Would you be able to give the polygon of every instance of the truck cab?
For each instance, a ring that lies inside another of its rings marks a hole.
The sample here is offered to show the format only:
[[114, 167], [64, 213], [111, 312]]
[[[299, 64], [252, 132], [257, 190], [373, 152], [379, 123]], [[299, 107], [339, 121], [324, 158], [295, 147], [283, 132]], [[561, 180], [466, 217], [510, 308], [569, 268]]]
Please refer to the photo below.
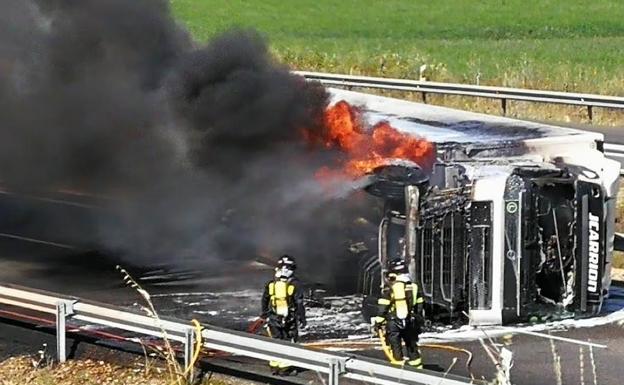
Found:
[[544, 317], [548, 318], [590, 316], [599, 313], [609, 290], [614, 234], [615, 210], [620, 164], [605, 157], [602, 151], [603, 135], [594, 133], [536, 123], [472, 113], [336, 89], [334, 98], [365, 106], [367, 118], [373, 121], [387, 120], [400, 130], [424, 137], [436, 143], [438, 157], [432, 168], [427, 170], [416, 164], [392, 160], [372, 172], [366, 190], [380, 199], [384, 207], [379, 225], [377, 254], [363, 263], [361, 290], [374, 299], [386, 284], [384, 277], [390, 260], [401, 258], [407, 262], [412, 280], [417, 283], [424, 297], [430, 317], [451, 322], [467, 322], [474, 325], [497, 325]]

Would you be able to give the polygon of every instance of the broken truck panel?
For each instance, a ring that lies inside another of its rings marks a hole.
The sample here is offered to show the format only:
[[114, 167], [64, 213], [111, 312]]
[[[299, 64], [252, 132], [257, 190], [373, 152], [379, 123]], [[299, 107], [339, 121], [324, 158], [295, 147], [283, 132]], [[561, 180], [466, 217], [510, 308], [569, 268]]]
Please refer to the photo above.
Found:
[[610, 286], [610, 268], [614, 239], [615, 197], [617, 190], [620, 164], [605, 157], [601, 150], [602, 135], [578, 130], [460, 111], [342, 90], [332, 90], [333, 98], [362, 106], [371, 124], [383, 119], [404, 132], [411, 132], [436, 143], [438, 160], [431, 171], [424, 172], [418, 165], [392, 161], [372, 173], [367, 191], [381, 198], [384, 203], [384, 213], [379, 230], [379, 258], [376, 264], [366, 264], [366, 275], [378, 274], [377, 286], [383, 286], [385, 265], [394, 258], [406, 258], [413, 280], [419, 284], [428, 306], [429, 316], [450, 322], [465, 319], [462, 314], [469, 313], [469, 323], [477, 325], [511, 323], [537, 316], [589, 316], [599, 313]]

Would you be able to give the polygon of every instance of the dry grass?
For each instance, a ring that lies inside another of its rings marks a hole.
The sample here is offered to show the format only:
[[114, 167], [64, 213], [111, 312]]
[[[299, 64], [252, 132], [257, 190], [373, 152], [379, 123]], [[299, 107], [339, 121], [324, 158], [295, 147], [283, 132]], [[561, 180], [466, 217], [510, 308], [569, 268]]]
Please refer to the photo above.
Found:
[[[194, 363], [198, 358], [201, 351], [201, 337], [197, 340], [191, 365], [185, 370], [178, 361], [177, 354], [168, 337], [166, 330], [160, 326], [163, 337], [164, 346], [159, 349], [149, 349], [155, 354], [162, 358], [166, 364], [170, 385], [188, 385], [190, 381], [194, 376]], [[162, 325], [161, 319], [152, 301], [149, 293], [133, 279], [129, 272], [118, 265], [116, 268], [123, 276], [124, 282], [138, 293], [145, 303], [141, 307], [143, 311], [159, 325]], [[194, 321], [199, 329], [198, 335], [201, 335], [201, 326], [195, 319]], [[142, 345], [144, 352], [147, 353], [146, 346]]]
[[[605, 76], [599, 79], [583, 74], [566, 74], [567, 69], [563, 70], [564, 74], [554, 69], [554, 75], [547, 72], [550, 68], [539, 71], [521, 71], [515, 74], [513, 69], [504, 70], [485, 82], [479, 80], [479, 73], [477, 69], [474, 78], [450, 74], [444, 64], [419, 61], [408, 65], [401, 59], [393, 60], [391, 54], [389, 59], [384, 55], [376, 59], [376, 64], [363, 67], [354, 59], [347, 62], [352, 64], [346, 67], [344, 63], [324, 62], [315, 62], [314, 58], [294, 56], [276, 50], [275, 55], [295, 69], [346, 74], [401, 78], [419, 80], [418, 63], [427, 65], [426, 77], [429, 81], [512, 87], [516, 88], [616, 95], [621, 94], [621, 85], [624, 81], [617, 72], [612, 78]], [[485, 113], [493, 115], [504, 115], [512, 118], [585, 124], [589, 123], [604, 126], [624, 126], [624, 110], [593, 108], [593, 116], [590, 121], [587, 107], [537, 103], [508, 100], [505, 115], [502, 109], [500, 100], [460, 96], [427, 94], [426, 103], [469, 111]], [[399, 92], [372, 90], [366, 90], [368, 92], [421, 102], [423, 98], [421, 93]], [[406, 66], [412, 69], [407, 71]]]
[[155, 369], [147, 373], [136, 363], [130, 367], [122, 367], [101, 361], [86, 360], [82, 361], [69, 361], [63, 364], [36, 369], [33, 366], [32, 360], [28, 357], [15, 357], [0, 363], [0, 385], [7, 385], [66, 385], [89, 384], [112, 385], [126, 384], [139, 385], [153, 385], [168, 384], [167, 377], [164, 373], [160, 374], [161, 370]]
[[[71, 360], [61, 364], [35, 369], [31, 358], [22, 356], [8, 359], [0, 363], [0, 385], [131, 385], [167, 385], [171, 383], [166, 369], [158, 361], [150, 365], [151, 369], [146, 371], [143, 361], [139, 359], [124, 366], [116, 365], [102, 361], [84, 360]], [[213, 375], [203, 380], [202, 385], [242, 385], [250, 383], [240, 379], [218, 375]]]

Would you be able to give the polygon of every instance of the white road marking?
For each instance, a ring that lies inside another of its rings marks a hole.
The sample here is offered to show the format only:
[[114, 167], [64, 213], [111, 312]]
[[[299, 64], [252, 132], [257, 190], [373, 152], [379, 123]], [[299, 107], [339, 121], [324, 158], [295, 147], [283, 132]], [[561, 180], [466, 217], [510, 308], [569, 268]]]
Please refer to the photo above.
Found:
[[9, 195], [19, 196], [30, 199], [59, 204], [72, 206], [91, 209], [98, 209], [102, 207], [94, 205], [84, 203], [80, 203], [71, 201], [44, 197], [28, 195], [19, 194], [9, 191], [0, 189], [0, 194]]
[[0, 237], [2, 237], [21, 240], [24, 241], [35, 243], [48, 245], [57, 247], [62, 248], [74, 250], [78, 249], [77, 247], [65, 244], [47, 241], [33, 238], [25, 237], [13, 234], [4, 233], [0, 233]]

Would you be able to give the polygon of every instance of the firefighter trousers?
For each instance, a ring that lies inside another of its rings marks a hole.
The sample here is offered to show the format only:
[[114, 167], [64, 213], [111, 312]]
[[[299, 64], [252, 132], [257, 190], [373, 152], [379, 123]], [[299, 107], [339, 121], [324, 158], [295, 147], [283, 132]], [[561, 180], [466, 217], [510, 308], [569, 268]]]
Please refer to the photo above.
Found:
[[395, 318], [388, 319], [386, 326], [386, 337], [387, 343], [391, 350], [394, 360], [398, 362], [403, 362], [404, 356], [402, 346], [402, 342], [404, 342], [408, 359], [407, 364], [420, 369], [422, 368], [422, 360], [418, 345], [419, 335], [421, 330], [419, 322], [413, 316], [403, 320]]
[[269, 330], [270, 337], [283, 340], [288, 340], [292, 342], [298, 342], [298, 330], [297, 323], [294, 319], [279, 317], [281, 316], [269, 316], [267, 325]]
[[[298, 338], [298, 327], [297, 322], [293, 319], [286, 318], [279, 316], [269, 316], [267, 324], [267, 328], [270, 336], [277, 339], [286, 340], [293, 342], [297, 342]], [[291, 368], [290, 366], [282, 362], [276, 361], [270, 361], [269, 366], [275, 371], [285, 371]]]

